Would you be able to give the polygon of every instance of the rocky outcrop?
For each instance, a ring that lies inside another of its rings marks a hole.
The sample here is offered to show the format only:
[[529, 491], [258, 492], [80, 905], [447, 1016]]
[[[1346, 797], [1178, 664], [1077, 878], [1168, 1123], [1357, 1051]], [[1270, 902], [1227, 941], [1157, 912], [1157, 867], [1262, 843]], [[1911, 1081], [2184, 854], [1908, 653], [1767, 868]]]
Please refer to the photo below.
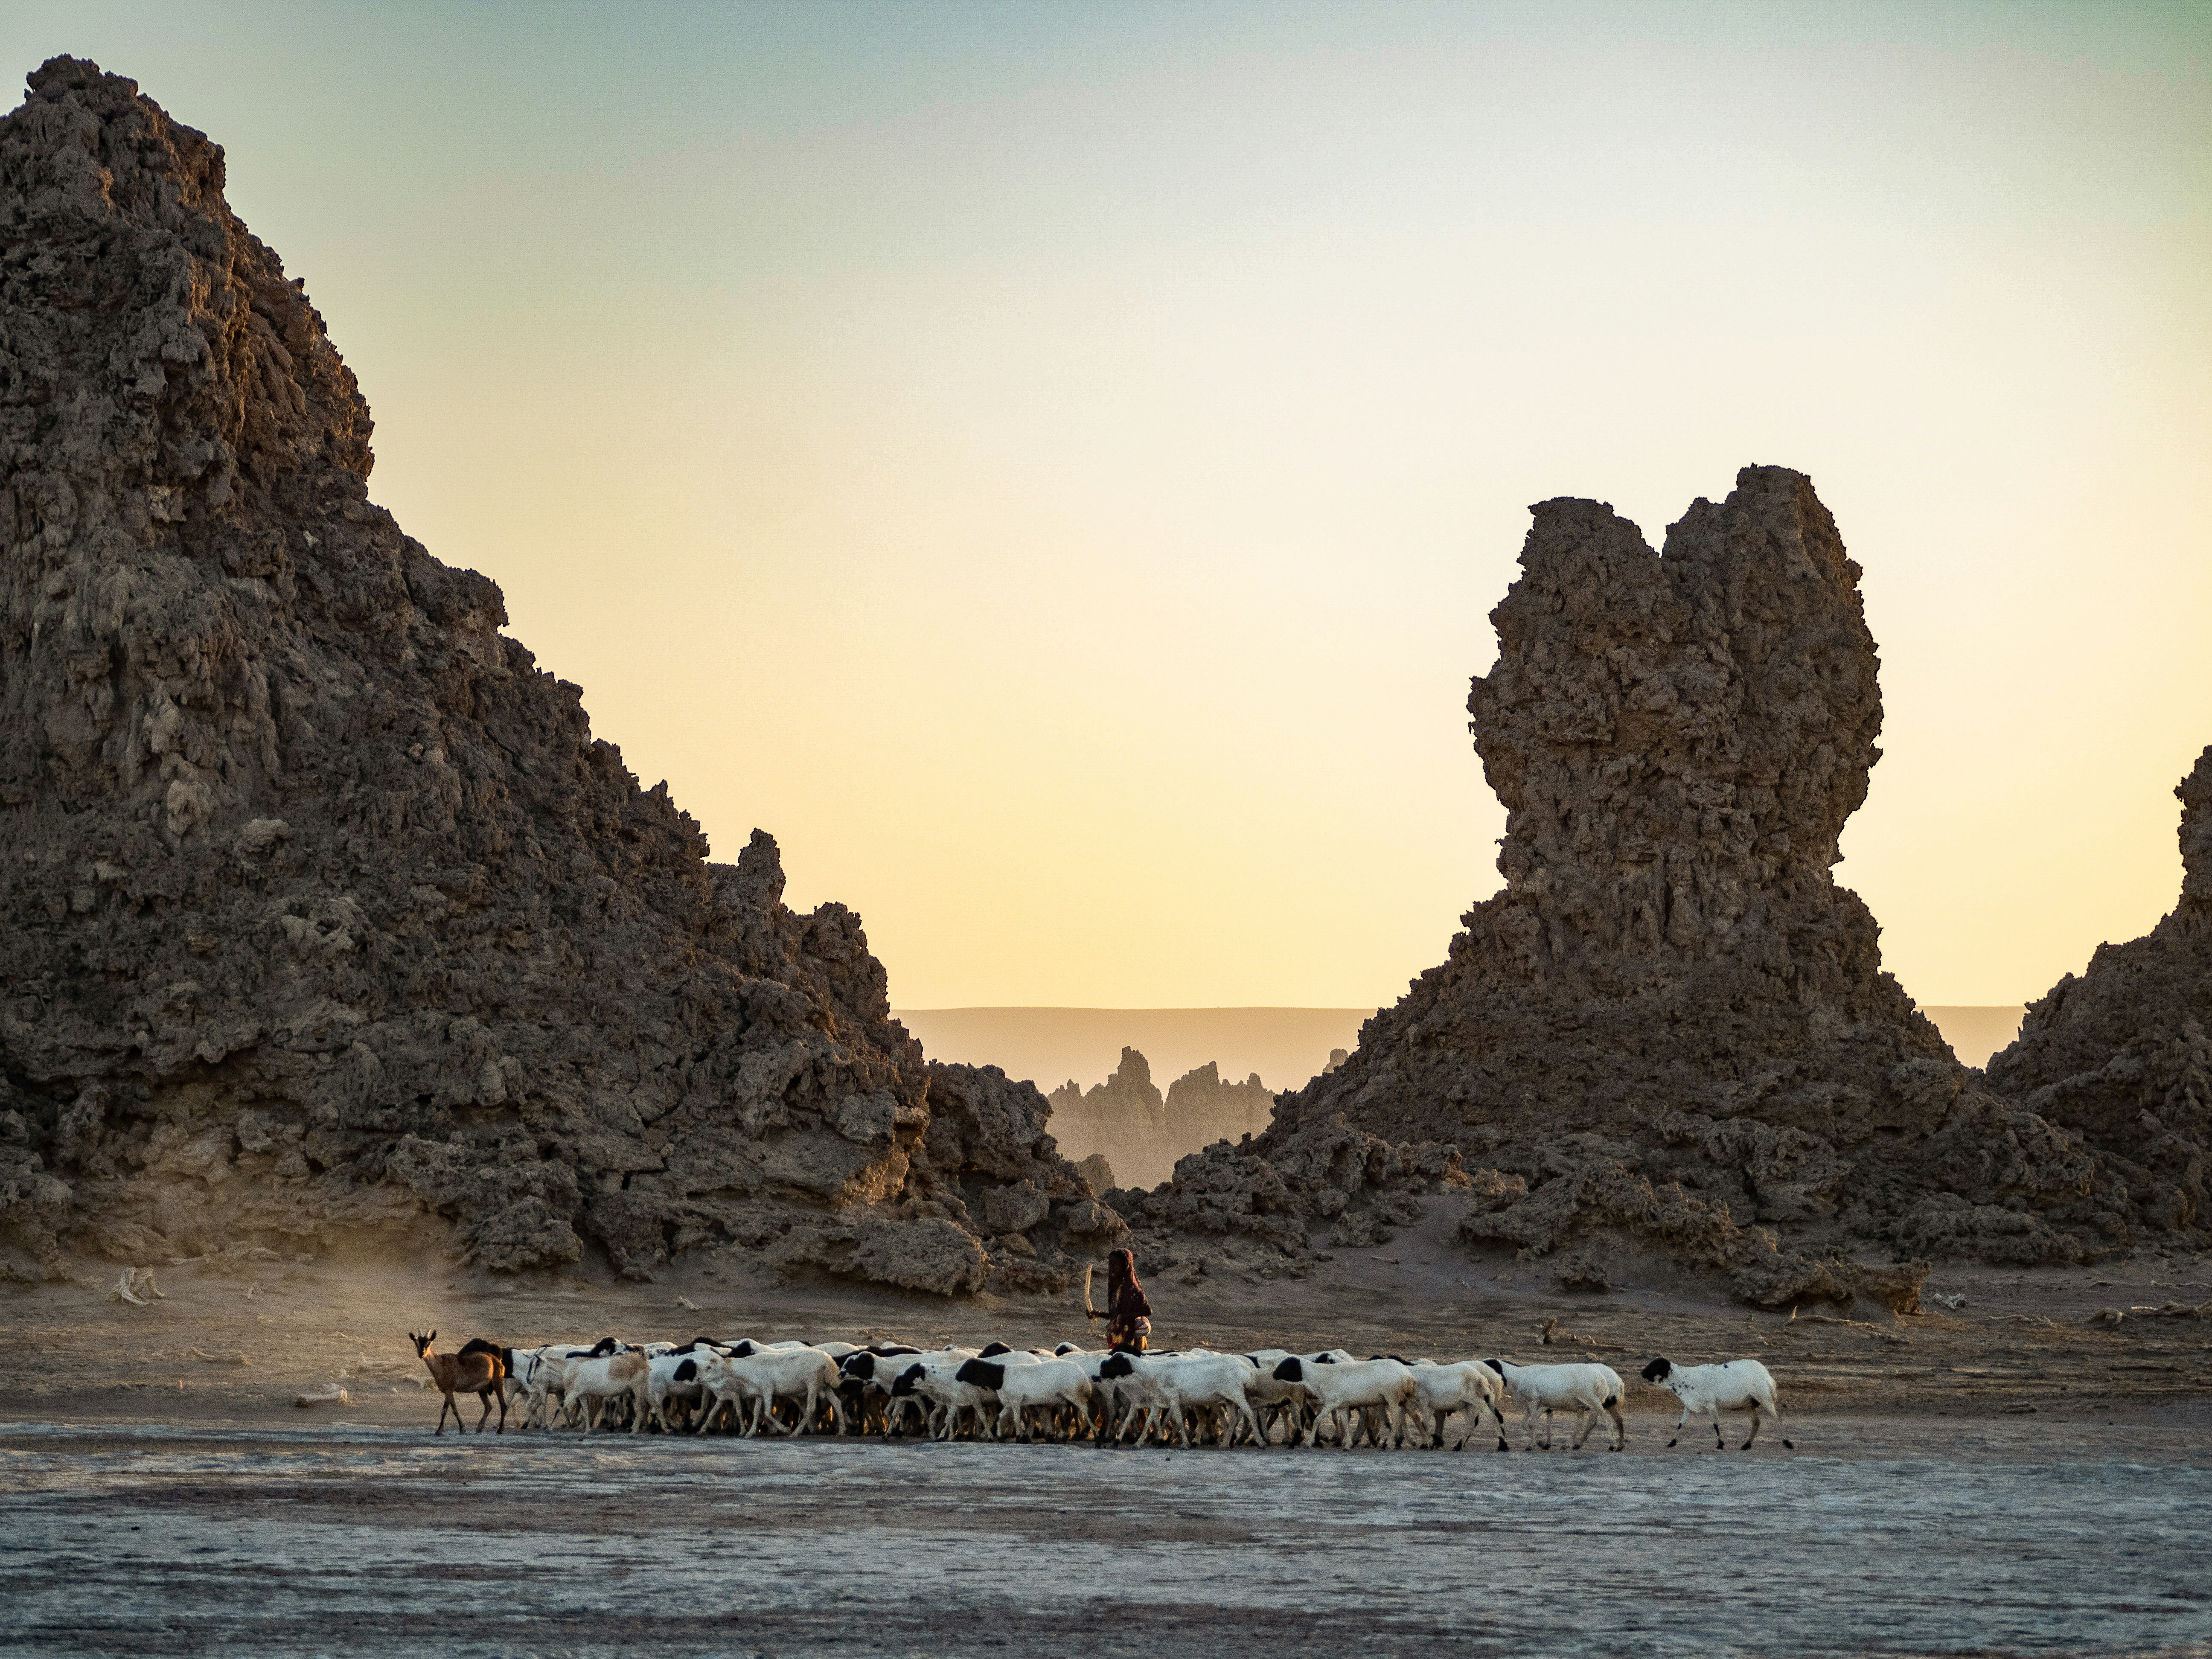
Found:
[[[2112, 1186], [2078, 1134], [1998, 1098], [1963, 1067], [1881, 963], [1873, 917], [1830, 873], [1845, 819], [1864, 800], [1881, 720], [1875, 645], [1863, 621], [1855, 565], [1806, 477], [1780, 468], [1750, 467], [1724, 502], [1696, 501], [1655, 556], [1635, 526], [1598, 501], [1557, 499], [1535, 507], [1517, 580], [1494, 613], [1500, 656], [1468, 699], [1477, 750], [1510, 817], [1498, 861], [1504, 890], [1468, 913], [1446, 959], [1364, 1029], [1357, 1051], [1279, 1104], [1273, 1127], [1243, 1152], [1222, 1146], [1178, 1167], [1172, 1192], [1121, 1202], [1135, 1219], [1184, 1220], [1209, 1208], [1257, 1228], [1304, 1204], [1283, 1172], [1355, 1134], [1369, 1137], [1368, 1168], [1410, 1165], [1405, 1146], [1455, 1148], [1469, 1189], [1462, 1237], [1566, 1260], [1575, 1283], [1601, 1282], [1605, 1261], [1636, 1259], [1721, 1280], [1756, 1302], [1909, 1300], [1929, 1254], [1967, 1250], [2014, 1261], [2078, 1259], [2124, 1237]], [[1372, 1207], [1378, 1223], [1410, 1200], [1412, 1187]]]
[[1356, 1247], [1382, 1242], [1389, 1227], [1419, 1219], [1420, 1195], [1464, 1189], [1469, 1184], [1455, 1147], [1430, 1141], [1397, 1145], [1351, 1126], [1340, 1116], [1258, 1142], [1216, 1143], [1177, 1161], [1171, 1181], [1150, 1192], [1115, 1189], [1107, 1199], [1135, 1228], [1151, 1231], [1148, 1260], [1161, 1257], [1159, 1235], [1192, 1234], [1223, 1241], [1242, 1241], [1291, 1255], [1305, 1255], [1316, 1225], [1338, 1246]]
[[1179, 1159], [1219, 1139], [1238, 1140], [1263, 1131], [1270, 1121], [1275, 1097], [1255, 1073], [1243, 1084], [1224, 1081], [1217, 1062], [1206, 1062], [1172, 1083], [1164, 1098], [1152, 1081], [1146, 1056], [1133, 1047], [1124, 1046], [1115, 1073], [1087, 1092], [1071, 1079], [1049, 1096], [1054, 1133], [1064, 1155], [1079, 1160], [1102, 1157], [1134, 1188], [1145, 1188], [1168, 1179]]
[[802, 1267], [942, 1292], [1056, 1279], [1112, 1242], [1121, 1224], [1054, 1150], [1043, 1097], [994, 1070], [931, 1065], [889, 1013], [884, 974], [848, 909], [789, 910], [775, 841], [757, 831], [734, 865], [710, 862], [707, 838], [661, 786], [642, 790], [611, 744], [592, 738], [580, 697], [507, 636], [499, 587], [434, 559], [368, 499], [370, 414], [301, 286], [228, 209], [222, 149], [88, 62], [48, 63], [0, 138], [0, 1234], [50, 1261], [71, 1239], [138, 1261], [240, 1240], [326, 1246], [365, 1230], [438, 1237], [497, 1269], [562, 1264], [592, 1253], [638, 1276], [678, 1251], [730, 1243]]
[[2183, 805], [2179, 833], [2185, 874], [2178, 904], [2149, 934], [2126, 944], [2100, 945], [2082, 975], [2069, 975], [2027, 1010], [2020, 1036], [1986, 1067], [1990, 1085], [2045, 1120], [2080, 1135], [2100, 1153], [2113, 1180], [2113, 1204], [2132, 1241], [2202, 1246], [2212, 1218], [2207, 1201], [2208, 1164], [2212, 1164], [2212, 747], [2208, 747], [2174, 792]]
[[1235, 1141], [1265, 1132], [1272, 1119], [1275, 1097], [1255, 1072], [1239, 1084], [1221, 1078], [1217, 1062], [1208, 1061], [1171, 1083], [1164, 1102], [1169, 1135], [1181, 1151], [1194, 1151], [1223, 1139]]
[[1054, 1136], [1065, 1156], [1078, 1159], [1103, 1155], [1126, 1182], [1147, 1186], [1166, 1178], [1178, 1156], [1192, 1148], [1177, 1143], [1170, 1128], [1166, 1103], [1152, 1079], [1147, 1058], [1133, 1047], [1123, 1046], [1115, 1073], [1087, 1091], [1071, 1079], [1048, 1097]]

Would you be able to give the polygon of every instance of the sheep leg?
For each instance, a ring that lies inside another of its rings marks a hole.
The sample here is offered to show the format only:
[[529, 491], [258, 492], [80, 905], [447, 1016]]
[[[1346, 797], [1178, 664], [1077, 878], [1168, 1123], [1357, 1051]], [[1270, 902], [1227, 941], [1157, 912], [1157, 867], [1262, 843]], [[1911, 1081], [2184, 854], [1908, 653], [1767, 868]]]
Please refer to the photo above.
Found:
[[1607, 1400], [1604, 1408], [1613, 1421], [1615, 1431], [1613, 1449], [1617, 1452], [1625, 1449], [1626, 1437], [1626, 1427], [1625, 1418], [1620, 1409], [1619, 1401], [1617, 1397]]
[[[1765, 1403], [1765, 1408], [1772, 1418], [1778, 1432], [1781, 1432], [1781, 1415], [1778, 1403], [1770, 1397]], [[1784, 1434], [1783, 1441], [1785, 1449], [1794, 1449], [1794, 1443]]]
[[1185, 1408], [1179, 1397], [1171, 1400], [1167, 1408], [1169, 1415], [1174, 1425], [1183, 1449], [1189, 1449], [1193, 1443]]
[[1722, 1428], [1720, 1409], [1717, 1403], [1711, 1409], [1716, 1441], [1716, 1450], [1723, 1450], [1726, 1449], [1724, 1437]]
[[1755, 1400], [1749, 1403], [1750, 1425], [1747, 1437], [1739, 1449], [1749, 1449], [1754, 1442], [1760, 1425], [1760, 1411], [1759, 1404]]
[[1668, 1449], [1674, 1448], [1678, 1443], [1680, 1435], [1688, 1419], [1690, 1413], [1688, 1406], [1685, 1402], [1674, 1432], [1674, 1436], [1668, 1443]]

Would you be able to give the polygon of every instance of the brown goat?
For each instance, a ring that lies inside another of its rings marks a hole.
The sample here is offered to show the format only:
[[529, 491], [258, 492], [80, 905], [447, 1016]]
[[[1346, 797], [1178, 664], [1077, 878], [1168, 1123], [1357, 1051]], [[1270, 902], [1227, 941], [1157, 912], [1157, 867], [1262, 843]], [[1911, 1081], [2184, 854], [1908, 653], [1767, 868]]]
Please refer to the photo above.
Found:
[[425, 1336], [410, 1333], [410, 1339], [444, 1397], [436, 1432], [441, 1436], [447, 1408], [451, 1408], [457, 1430], [464, 1426], [456, 1399], [457, 1393], [476, 1393], [484, 1404], [477, 1431], [480, 1434], [490, 1410], [491, 1395], [498, 1395], [501, 1420], [495, 1432], [503, 1433], [507, 1406], [504, 1390], [506, 1367], [499, 1353], [482, 1351], [457, 1355], [432, 1353], [429, 1347], [438, 1334], [434, 1330]]

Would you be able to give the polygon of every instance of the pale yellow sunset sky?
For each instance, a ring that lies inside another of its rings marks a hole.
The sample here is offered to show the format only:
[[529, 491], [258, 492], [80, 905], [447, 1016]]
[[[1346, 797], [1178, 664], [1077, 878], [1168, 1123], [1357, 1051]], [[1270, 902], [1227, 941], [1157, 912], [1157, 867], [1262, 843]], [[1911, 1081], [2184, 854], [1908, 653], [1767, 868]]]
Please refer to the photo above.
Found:
[[1858, 559], [1883, 664], [1886, 750], [1838, 872], [1882, 921], [1887, 963], [1923, 1003], [2016, 1003], [2159, 919], [2179, 888], [2172, 787], [2212, 736], [2212, 6], [1263, 6], [219, 7], [78, 3], [0, 8], [14, 70], [63, 51], [94, 58], [227, 145], [233, 205], [306, 282], [377, 415], [375, 496], [440, 558], [493, 575], [541, 665], [582, 685], [594, 726], [735, 854], [756, 823], [781, 840], [795, 904], [838, 897], [862, 913], [899, 1005], [1376, 1005], [1442, 956], [1463, 908], [1492, 892], [1502, 818], [1466, 734], [1466, 681], [1495, 654], [1486, 617], [1511, 580], [1529, 502], [1562, 494], [1610, 500], [1650, 537], [1752, 461], [1808, 471]]

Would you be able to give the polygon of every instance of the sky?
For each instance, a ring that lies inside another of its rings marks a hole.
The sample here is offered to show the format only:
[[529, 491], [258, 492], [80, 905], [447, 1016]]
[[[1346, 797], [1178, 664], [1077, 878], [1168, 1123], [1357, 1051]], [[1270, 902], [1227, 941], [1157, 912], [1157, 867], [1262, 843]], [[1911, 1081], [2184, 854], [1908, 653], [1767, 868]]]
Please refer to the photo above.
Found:
[[2173, 789], [2212, 729], [2212, 5], [1407, 5], [222, 6], [0, 2], [0, 62], [90, 56], [227, 146], [231, 204], [305, 282], [377, 417], [373, 495], [437, 556], [500, 581], [512, 626], [648, 786], [663, 778], [729, 859], [757, 824], [780, 838], [794, 905], [838, 898], [860, 912], [899, 1006], [1377, 1006], [1443, 955], [1462, 910], [1493, 892], [1503, 819], [1466, 732], [1466, 683], [1496, 655], [1486, 616], [1512, 580], [1529, 503], [1564, 494], [1610, 501], [1650, 538], [1753, 462], [1808, 472], [1857, 560], [1882, 665], [1886, 750], [1837, 872], [1881, 921], [1886, 963], [1923, 1004], [2015, 1004], [2158, 921], [2179, 891]]

